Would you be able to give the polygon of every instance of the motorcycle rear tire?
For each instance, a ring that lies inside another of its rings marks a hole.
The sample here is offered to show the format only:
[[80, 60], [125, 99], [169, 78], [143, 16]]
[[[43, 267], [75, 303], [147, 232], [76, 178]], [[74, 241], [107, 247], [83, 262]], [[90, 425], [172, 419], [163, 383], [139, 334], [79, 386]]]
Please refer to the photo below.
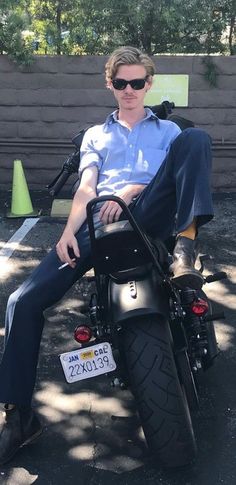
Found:
[[123, 349], [131, 390], [135, 398], [137, 407], [148, 448], [162, 466], [169, 468], [183, 466], [190, 463], [196, 455], [196, 443], [186, 397], [179, 380], [172, 349], [172, 341], [168, 323], [162, 318], [146, 316], [142, 318], [134, 319], [128, 323], [124, 329], [123, 338]]

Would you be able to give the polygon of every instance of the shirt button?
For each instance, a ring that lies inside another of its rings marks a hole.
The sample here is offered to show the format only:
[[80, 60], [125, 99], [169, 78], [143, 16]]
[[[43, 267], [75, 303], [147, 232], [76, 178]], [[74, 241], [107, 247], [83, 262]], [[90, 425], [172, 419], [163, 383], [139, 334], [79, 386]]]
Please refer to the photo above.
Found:
[[131, 144], [128, 146], [131, 148], [134, 146]]

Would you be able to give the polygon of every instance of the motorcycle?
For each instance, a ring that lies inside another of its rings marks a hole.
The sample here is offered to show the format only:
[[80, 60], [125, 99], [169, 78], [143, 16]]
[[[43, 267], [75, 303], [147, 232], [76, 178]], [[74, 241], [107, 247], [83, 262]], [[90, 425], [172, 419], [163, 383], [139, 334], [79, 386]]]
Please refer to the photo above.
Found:
[[[195, 458], [197, 447], [191, 416], [198, 408], [199, 398], [198, 377], [212, 366], [219, 351], [217, 345], [213, 320], [224, 318], [223, 314], [213, 314], [210, 303], [203, 290], [197, 291], [189, 288], [181, 289], [175, 285], [169, 268], [172, 261], [171, 253], [175, 242], [174, 237], [164, 243], [157, 239], [153, 240], [141, 230], [124, 201], [115, 196], [100, 196], [90, 201], [87, 206], [87, 215], [93, 260], [95, 291], [91, 295], [89, 306], [90, 324], [77, 326], [74, 336], [79, 345], [78, 349], [59, 355], [66, 381], [70, 383], [104, 374], [110, 377], [112, 385], [130, 389], [134, 397], [141, 424], [149, 450], [164, 467], [176, 467], [188, 464]], [[96, 205], [108, 200], [115, 201], [122, 207], [124, 219], [94, 230], [93, 213]], [[79, 149], [83, 136], [81, 131], [74, 141], [78, 149], [66, 162], [66, 167], [49, 187], [53, 195], [65, 182], [71, 169], [71, 160], [78, 169], [79, 157]], [[203, 278], [206, 284], [225, 278], [227, 274], [220, 272]], [[162, 115], [169, 118], [173, 108], [172, 104], [167, 102], [156, 108], [163, 111]], [[198, 257], [199, 269], [203, 273], [205, 256]], [[181, 123], [187, 125], [187, 120], [181, 119]]]

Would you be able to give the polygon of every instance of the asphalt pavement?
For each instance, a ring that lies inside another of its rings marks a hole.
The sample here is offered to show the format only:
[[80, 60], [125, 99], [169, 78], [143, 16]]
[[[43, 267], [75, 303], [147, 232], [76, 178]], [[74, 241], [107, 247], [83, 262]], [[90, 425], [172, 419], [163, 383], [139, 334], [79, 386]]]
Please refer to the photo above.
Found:
[[[109, 380], [103, 376], [73, 384], [67, 384], [63, 376], [58, 355], [74, 348], [73, 329], [79, 323], [88, 321], [84, 310], [92, 287], [84, 278], [70, 290], [59, 304], [47, 310], [45, 328], [42, 341], [34, 402], [45, 429], [43, 435], [30, 446], [22, 448], [11, 462], [0, 469], [0, 484], [9, 485], [78, 485], [173, 485], [234, 485], [236, 481], [236, 341], [235, 294], [236, 272], [236, 194], [228, 193], [214, 195], [215, 219], [201, 230], [202, 252], [208, 253], [214, 258], [206, 262], [205, 275], [215, 271], [226, 271], [229, 279], [207, 285], [205, 289], [216, 312], [224, 311], [226, 318], [216, 322], [217, 339], [221, 351], [214, 365], [201, 379], [200, 392], [200, 410], [193, 419], [198, 446], [198, 454], [194, 463], [182, 469], [169, 471], [161, 469], [148, 452], [135, 410], [134, 402], [130, 392], [111, 388]], [[12, 255], [0, 268], [1, 299], [0, 304], [0, 342], [3, 349], [4, 323], [4, 310], [8, 296], [26, 277], [56, 242], [63, 229], [64, 220], [49, 218], [51, 200], [44, 194], [34, 194], [33, 201], [35, 208], [42, 209], [40, 219], [15, 249]], [[0, 251], [25, 220], [5, 218], [5, 209], [9, 205], [10, 194], [1, 192], [0, 197]]]

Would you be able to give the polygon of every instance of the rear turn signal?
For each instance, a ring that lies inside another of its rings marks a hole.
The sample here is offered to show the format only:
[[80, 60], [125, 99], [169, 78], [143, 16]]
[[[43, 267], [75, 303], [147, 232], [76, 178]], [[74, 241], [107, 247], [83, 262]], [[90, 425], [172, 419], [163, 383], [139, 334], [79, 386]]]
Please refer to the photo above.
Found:
[[81, 343], [85, 343], [89, 342], [92, 337], [92, 331], [90, 327], [84, 325], [82, 326], [78, 326], [74, 331], [74, 338], [77, 342]]
[[190, 307], [192, 312], [193, 313], [197, 316], [202, 316], [206, 314], [208, 312], [209, 308], [208, 302], [205, 300], [200, 298], [197, 300], [192, 302]]

